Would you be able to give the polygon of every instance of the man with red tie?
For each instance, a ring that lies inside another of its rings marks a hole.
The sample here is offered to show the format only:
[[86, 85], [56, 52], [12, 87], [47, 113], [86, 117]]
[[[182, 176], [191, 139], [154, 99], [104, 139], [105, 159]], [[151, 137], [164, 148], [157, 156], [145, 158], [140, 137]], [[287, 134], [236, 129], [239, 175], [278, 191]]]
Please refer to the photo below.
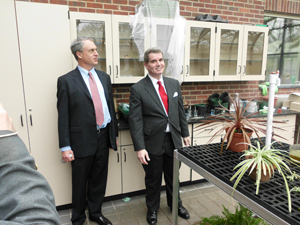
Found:
[[[148, 71], [148, 75], [140, 81], [131, 87], [130, 101], [129, 120], [130, 130], [135, 150], [137, 153], [137, 159], [141, 162], [146, 174], [145, 178], [146, 190], [146, 203], [148, 210], [147, 217], [146, 217], [148, 224], [157, 224], [157, 212], [160, 206], [160, 190], [163, 171], [166, 185], [167, 203], [170, 208], [172, 207], [173, 173], [173, 150], [182, 146], [182, 137], [185, 145], [190, 145], [190, 140], [187, 121], [185, 115], [179, 81], [174, 79], [161, 76], [165, 67], [163, 55], [162, 51], [156, 48], [149, 48], [144, 55], [144, 66]], [[182, 205], [180, 197], [178, 200], [178, 215], [187, 220], [190, 216], [188, 212]]]
[[118, 131], [113, 98], [111, 81], [109, 75], [94, 68], [98, 63], [98, 58], [97, 47], [91, 39], [85, 38], [78, 38], [71, 44], [71, 50], [78, 64], [76, 69], [58, 78], [57, 87], [57, 97], [59, 144], [62, 152], [62, 157], [65, 162], [72, 162], [72, 217], [71, 219], [73, 224], [83, 224], [86, 219], [85, 210], [87, 205], [89, 214], [89, 219], [98, 223], [107, 225], [112, 224], [108, 219], [104, 217], [101, 211], [102, 204], [105, 194], [107, 179], [108, 167], [109, 147], [117, 151], [117, 133]]

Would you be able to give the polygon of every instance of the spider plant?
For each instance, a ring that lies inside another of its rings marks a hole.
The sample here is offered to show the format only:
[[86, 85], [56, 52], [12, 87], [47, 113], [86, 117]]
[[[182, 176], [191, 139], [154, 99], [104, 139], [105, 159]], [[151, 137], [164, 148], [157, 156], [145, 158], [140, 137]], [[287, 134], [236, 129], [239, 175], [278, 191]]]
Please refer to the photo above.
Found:
[[[198, 125], [195, 129], [195, 131], [200, 131], [200, 133], [205, 131], [205, 129], [212, 128], [211, 132], [216, 129], [215, 133], [212, 136], [207, 143], [208, 144], [212, 142], [214, 138], [220, 135], [225, 131], [227, 131], [223, 139], [221, 146], [221, 155], [223, 150], [224, 142], [228, 140], [226, 149], [229, 147], [235, 133], [242, 133], [243, 137], [243, 142], [250, 143], [250, 139], [247, 134], [247, 128], [253, 131], [262, 143], [259, 134], [259, 132], [266, 134], [266, 125], [268, 119], [250, 118], [260, 112], [248, 113], [245, 115], [246, 111], [250, 105], [251, 101], [243, 108], [242, 106], [232, 99], [232, 98], [229, 94], [230, 100], [234, 106], [235, 111], [232, 113], [226, 108], [220, 104], [220, 108], [216, 109], [224, 110], [228, 118], [224, 115], [220, 115], [205, 117], [209, 120], [204, 120], [202, 124]], [[274, 130], [284, 130], [284, 129], [274, 126], [273, 127]], [[274, 133], [274, 136], [276, 136], [286, 140], [285, 138]], [[273, 123], [286, 123], [279, 121], [273, 120]]]
[[250, 149], [244, 151], [242, 157], [246, 158], [238, 164], [233, 170], [239, 168], [237, 172], [231, 177], [231, 181], [237, 178], [232, 189], [235, 190], [237, 186], [241, 179], [248, 170], [250, 175], [254, 170], [256, 173], [256, 183], [255, 181], [256, 189], [256, 194], [258, 194], [261, 180], [262, 174], [267, 175], [267, 172], [271, 178], [274, 173], [274, 168], [276, 168], [283, 179], [287, 193], [289, 211], [291, 212], [291, 198], [289, 186], [287, 182], [295, 177], [297, 178], [296, 174], [291, 171], [289, 165], [287, 164], [291, 164], [298, 165], [284, 156], [285, 152], [284, 150], [276, 149], [272, 146], [275, 142], [271, 143], [271, 145], [261, 148], [259, 141], [256, 141], [256, 146], [251, 144], [245, 143], [244, 144], [250, 145]]

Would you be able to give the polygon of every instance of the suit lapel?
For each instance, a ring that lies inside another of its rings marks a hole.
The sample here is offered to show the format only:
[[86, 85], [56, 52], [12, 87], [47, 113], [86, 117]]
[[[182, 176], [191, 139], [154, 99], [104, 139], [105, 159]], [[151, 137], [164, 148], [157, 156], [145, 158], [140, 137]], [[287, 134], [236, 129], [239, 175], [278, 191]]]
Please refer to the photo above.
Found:
[[174, 91], [172, 86], [168, 79], [163, 78], [165, 87], [167, 92], [168, 98], [169, 108], [170, 110], [170, 103], [171, 103], [173, 99], [173, 95]]
[[100, 80], [104, 90], [105, 96], [107, 103], [109, 100], [108, 92], [107, 85], [107, 84], [104, 78], [102, 77], [104, 76], [101, 76], [99, 71], [95, 70]]
[[73, 78], [75, 82], [83, 91], [90, 99], [92, 99], [88, 89], [86, 85], [78, 68], [77, 67], [74, 71]]
[[145, 89], [154, 100], [154, 101], [164, 114], [165, 114], [165, 112], [160, 100], [156, 91], [151, 80], [148, 76], [148, 74], [144, 79], [145, 85]]

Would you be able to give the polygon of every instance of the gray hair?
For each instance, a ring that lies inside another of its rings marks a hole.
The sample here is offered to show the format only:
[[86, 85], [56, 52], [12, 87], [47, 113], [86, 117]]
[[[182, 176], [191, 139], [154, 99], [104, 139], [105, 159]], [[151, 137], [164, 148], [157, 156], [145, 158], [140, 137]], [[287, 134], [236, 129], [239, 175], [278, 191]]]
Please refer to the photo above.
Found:
[[163, 52], [159, 49], [155, 47], [147, 49], [145, 53], [144, 54], [144, 62], [147, 63], [149, 62], [149, 54], [152, 53], [161, 53], [163, 57]]
[[84, 43], [86, 40], [89, 40], [93, 42], [95, 41], [91, 38], [85, 37], [79, 37], [73, 41], [70, 47], [71, 51], [74, 56], [77, 62], [78, 60], [78, 58], [76, 54], [77, 51], [81, 52], [83, 51], [83, 47]]

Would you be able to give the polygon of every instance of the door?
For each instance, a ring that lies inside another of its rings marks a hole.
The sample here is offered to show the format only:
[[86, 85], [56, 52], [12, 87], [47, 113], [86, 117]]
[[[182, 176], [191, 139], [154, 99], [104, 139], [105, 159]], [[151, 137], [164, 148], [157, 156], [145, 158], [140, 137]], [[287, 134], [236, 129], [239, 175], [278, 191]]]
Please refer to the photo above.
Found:
[[144, 68], [143, 60], [145, 48], [145, 37], [143, 28], [144, 24], [142, 23], [137, 25], [136, 28], [140, 30], [139, 35], [134, 38], [132, 36], [132, 29], [130, 26], [130, 16], [125, 16], [113, 15], [112, 19], [113, 39], [113, 60], [114, 64], [113, 69], [114, 83], [136, 83], [145, 76], [146, 72]]
[[29, 150], [30, 150], [26, 116], [25, 103], [23, 89], [21, 64], [18, 40], [17, 27], [14, 2], [13, 0], [7, 0], [5, 1], [0, 1], [0, 17], [2, 22], [0, 28], [0, 34], [1, 52], [0, 69], [1, 67], [0, 95], [0, 103], [2, 103], [8, 114], [13, 120], [14, 126], [19, 136], [23, 141]]
[[215, 23], [211, 23], [195, 21], [187, 21], [186, 33], [185, 50], [184, 78], [184, 81], [213, 81], [214, 60], [215, 48]]
[[268, 32], [269, 28], [265, 27], [253, 26], [244, 26], [243, 48], [242, 65], [241, 80], [265, 80], [266, 66], [267, 57], [268, 39]]
[[216, 41], [215, 68], [215, 74], [214, 81], [229, 81], [240, 80], [242, 69], [242, 61], [243, 29], [243, 25], [227, 24], [223, 24], [217, 23]]
[[48, 181], [54, 193], [57, 205], [69, 204], [71, 201], [71, 168], [70, 163], [61, 164], [61, 155], [58, 143], [56, 98], [57, 84], [57, 78], [62, 75], [68, 72], [72, 69], [71, 53], [69, 48], [70, 44], [70, 38], [68, 12], [68, 6], [50, 4], [30, 3], [16, 1], [16, 7], [20, 49], [20, 55], [22, 63], [22, 67], [24, 87], [24, 93], [26, 102], [27, 118], [29, 125], [29, 132], [31, 153], [35, 159], [40, 171]]
[[[103, 71], [110, 75], [113, 83], [113, 79], [112, 75], [113, 73], [112, 50], [112, 46], [111, 15], [103, 14], [82, 13], [78, 12], [70, 12], [70, 19], [71, 39], [72, 41], [79, 37], [87, 37], [92, 38], [97, 47], [98, 53], [98, 65], [95, 66], [96, 69]], [[73, 67], [77, 67], [77, 62], [73, 56]]]

